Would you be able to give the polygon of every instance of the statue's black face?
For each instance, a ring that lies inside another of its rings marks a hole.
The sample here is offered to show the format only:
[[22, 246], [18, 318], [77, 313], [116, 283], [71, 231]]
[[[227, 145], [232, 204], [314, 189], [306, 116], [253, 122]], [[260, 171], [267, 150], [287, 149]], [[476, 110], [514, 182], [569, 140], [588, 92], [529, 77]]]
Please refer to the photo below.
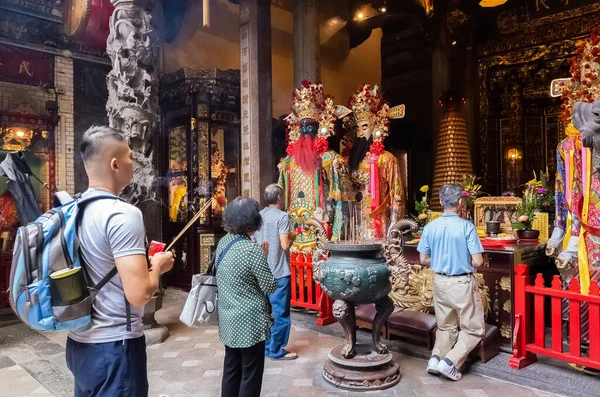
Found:
[[316, 120], [309, 118], [305, 118], [301, 120], [300, 133], [303, 135], [308, 135], [312, 137], [310, 138], [315, 138], [319, 128], [319, 124]]

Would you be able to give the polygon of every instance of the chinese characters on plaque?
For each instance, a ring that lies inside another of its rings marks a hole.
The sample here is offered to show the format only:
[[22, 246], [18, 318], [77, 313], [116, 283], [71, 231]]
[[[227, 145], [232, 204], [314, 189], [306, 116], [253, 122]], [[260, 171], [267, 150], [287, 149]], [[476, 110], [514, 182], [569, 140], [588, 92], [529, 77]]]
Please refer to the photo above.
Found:
[[251, 136], [249, 132], [250, 126], [251, 102], [249, 99], [249, 80], [250, 74], [248, 41], [249, 24], [245, 24], [240, 28], [241, 42], [241, 99], [241, 112], [242, 116], [241, 121], [242, 134], [241, 141], [241, 155], [242, 161], [241, 172], [243, 176], [242, 181], [242, 196], [249, 197], [251, 193], [251, 182], [250, 178], [251, 168], [250, 158]]
[[19, 84], [36, 85], [44, 85], [50, 87], [54, 87], [54, 57], [53, 55], [25, 49], [8, 46], [0, 45], [0, 80]]

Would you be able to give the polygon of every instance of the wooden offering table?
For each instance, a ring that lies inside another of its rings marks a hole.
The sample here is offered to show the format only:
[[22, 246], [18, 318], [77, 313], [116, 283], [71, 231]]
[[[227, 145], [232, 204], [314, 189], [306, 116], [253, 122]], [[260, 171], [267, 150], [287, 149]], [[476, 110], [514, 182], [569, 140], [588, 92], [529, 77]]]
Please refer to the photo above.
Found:
[[[500, 349], [505, 352], [512, 353], [512, 340], [514, 323], [513, 296], [513, 284], [516, 264], [527, 264], [530, 269], [530, 274], [541, 273], [553, 273], [555, 269], [549, 265], [548, 259], [545, 254], [545, 244], [535, 243], [520, 243], [518, 244], [508, 244], [501, 248], [488, 249], [484, 253], [484, 265], [476, 270], [483, 275], [488, 290], [490, 302], [490, 309], [486, 316], [486, 323], [497, 326], [501, 334], [501, 340]], [[409, 264], [419, 264], [419, 255], [416, 244], [404, 244], [404, 255]]]

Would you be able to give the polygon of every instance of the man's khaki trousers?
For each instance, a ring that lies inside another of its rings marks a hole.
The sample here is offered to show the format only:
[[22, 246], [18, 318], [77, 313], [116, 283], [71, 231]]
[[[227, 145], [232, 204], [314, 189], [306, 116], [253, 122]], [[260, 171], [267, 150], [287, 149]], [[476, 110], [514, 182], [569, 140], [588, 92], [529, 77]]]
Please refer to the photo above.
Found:
[[431, 355], [436, 355], [442, 359], [447, 358], [459, 369], [469, 354], [482, 339], [485, 333], [484, 311], [475, 276], [471, 275], [452, 277], [435, 274], [433, 283], [434, 309], [438, 327], [436, 335], [436, 341]]

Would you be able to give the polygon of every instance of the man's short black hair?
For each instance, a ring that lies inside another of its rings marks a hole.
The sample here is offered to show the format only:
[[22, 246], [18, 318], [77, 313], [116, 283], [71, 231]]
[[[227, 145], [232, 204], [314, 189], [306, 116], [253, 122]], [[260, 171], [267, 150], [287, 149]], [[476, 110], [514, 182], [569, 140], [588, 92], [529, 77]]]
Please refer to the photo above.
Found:
[[228, 204], [223, 213], [223, 227], [228, 233], [240, 235], [247, 235], [258, 230], [262, 225], [262, 219], [259, 210], [259, 203], [254, 199], [243, 197], [237, 197]]
[[83, 162], [85, 163], [95, 155], [102, 149], [102, 143], [108, 140], [111, 140], [115, 142], [122, 142], [126, 141], [125, 135], [119, 131], [107, 126], [91, 126], [83, 135], [80, 144], [80, 151]]

